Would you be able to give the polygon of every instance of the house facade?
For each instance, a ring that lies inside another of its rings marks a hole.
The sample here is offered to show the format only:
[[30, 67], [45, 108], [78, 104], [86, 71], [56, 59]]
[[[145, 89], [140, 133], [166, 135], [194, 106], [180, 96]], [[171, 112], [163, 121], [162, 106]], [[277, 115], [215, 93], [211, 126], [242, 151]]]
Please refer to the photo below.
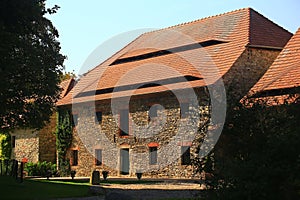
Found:
[[[199, 177], [191, 165], [192, 160], [204, 151], [201, 147], [206, 141], [205, 134], [215, 134], [222, 129], [222, 114], [226, 113], [227, 102], [238, 101], [251, 89], [269, 68], [290, 38], [293, 35], [249, 7], [227, 13], [198, 20], [143, 34], [97, 67], [85, 74], [72, 91], [58, 102], [58, 107], [70, 109], [73, 114], [74, 123], [72, 144], [68, 150], [67, 157], [70, 161], [72, 170], [76, 170], [78, 176], [88, 176], [94, 170], [107, 170], [112, 175], [125, 175], [134, 176], [138, 172], [142, 172], [146, 176], [176, 178], [188, 178]], [[215, 112], [218, 119], [214, 119], [213, 112]]]
[[[12, 150], [11, 159], [15, 159], [19, 161], [31, 162], [35, 163], [39, 161], [45, 161], [49, 162], [56, 163], [56, 139], [55, 135], [56, 123], [56, 114], [54, 113], [50, 118], [50, 119], [46, 126], [39, 130], [31, 129], [16, 129], [10, 132], [11, 138], [11, 142]], [[62, 90], [60, 97], [63, 98], [71, 89], [74, 85], [75, 81], [72, 79], [63, 81], [60, 85], [60, 87]]]

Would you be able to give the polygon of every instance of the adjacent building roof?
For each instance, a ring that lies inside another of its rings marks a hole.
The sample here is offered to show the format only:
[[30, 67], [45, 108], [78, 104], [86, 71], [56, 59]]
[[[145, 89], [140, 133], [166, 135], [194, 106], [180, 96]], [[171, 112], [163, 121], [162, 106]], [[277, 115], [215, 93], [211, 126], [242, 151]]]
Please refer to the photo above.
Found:
[[253, 92], [258, 93], [267, 93], [271, 91], [278, 90], [286, 90], [298, 87], [300, 87], [300, 27], [295, 34], [290, 40], [278, 56], [274, 62], [271, 66], [257, 83], [252, 89]]
[[64, 98], [71, 90], [74, 86], [75, 84], [75, 80], [72, 78], [65, 80], [60, 83], [59, 86], [61, 89], [61, 91], [60, 98]]
[[85, 75], [68, 95], [58, 102], [58, 105], [63, 105], [72, 104], [73, 101], [82, 102], [107, 99], [135, 95], [140, 95], [190, 87], [202, 87], [206, 85], [212, 84], [227, 73], [230, 68], [243, 52], [246, 46], [277, 48], [282, 48], [287, 42], [292, 34], [287, 31], [266, 18], [257, 12], [250, 8], [242, 9], [215, 16], [197, 20], [190, 22], [143, 34], [129, 44], [104, 62], [90, 71]]

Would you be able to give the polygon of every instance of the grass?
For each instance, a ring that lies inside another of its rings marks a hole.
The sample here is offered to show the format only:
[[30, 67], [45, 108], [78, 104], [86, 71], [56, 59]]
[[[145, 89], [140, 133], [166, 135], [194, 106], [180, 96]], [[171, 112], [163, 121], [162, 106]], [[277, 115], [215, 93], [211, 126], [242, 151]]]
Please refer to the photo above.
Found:
[[89, 183], [63, 182], [58, 181], [36, 180], [26, 180], [22, 183], [17, 182], [14, 178], [6, 176], [0, 176], [0, 185], [1, 191], [0, 193], [1, 199], [49, 199], [58, 198], [77, 197], [81, 197], [92, 196], [89, 192]]
[[[59, 198], [82, 197], [87, 197], [92, 195], [89, 191], [90, 184], [88, 179], [73, 179], [75, 180], [67, 179], [56, 180], [36, 179], [25, 179], [23, 183], [17, 182], [14, 178], [7, 176], [0, 176], [0, 199], [50, 199]], [[108, 180], [106, 181], [101, 180], [100, 184], [154, 184], [163, 181], [139, 180]], [[165, 200], [178, 200], [180, 199], [174, 198], [169, 198]], [[183, 200], [195, 200], [187, 198]]]
[[[72, 180], [68, 179], [63, 180], [58, 180], [34, 179], [36, 180], [29, 179], [25, 179], [23, 183], [20, 183], [13, 178], [8, 176], [0, 176], [0, 186], [1, 190], [0, 195], [1, 199], [50, 199], [57, 198], [80, 197], [85, 197], [93, 195], [89, 191], [90, 184], [88, 179], [76, 179]], [[154, 184], [160, 181], [138, 180], [109, 180], [105, 181], [101, 180], [100, 184]]]
[[[199, 197], [196, 197], [192, 198], [164, 198], [163, 200], [206, 200], [206, 199]], [[161, 200], [163, 199], [154, 199], [157, 200]]]

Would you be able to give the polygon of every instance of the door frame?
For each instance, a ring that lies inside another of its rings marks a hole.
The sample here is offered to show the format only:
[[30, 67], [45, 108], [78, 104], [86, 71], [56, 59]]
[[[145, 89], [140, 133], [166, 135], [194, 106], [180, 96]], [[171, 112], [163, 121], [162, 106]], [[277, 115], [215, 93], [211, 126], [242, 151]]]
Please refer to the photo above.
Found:
[[[129, 148], [120, 148], [120, 153], [119, 164], [120, 162], [119, 169], [119, 174], [122, 175], [129, 175], [130, 169], [130, 159]], [[124, 163], [123, 158], [124, 154], [121, 153], [123, 152], [127, 152], [127, 161], [128, 159], [126, 166], [124, 167]], [[123, 169], [125, 169], [123, 168], [128, 169], [128, 172], [125, 171], [124, 173]]]

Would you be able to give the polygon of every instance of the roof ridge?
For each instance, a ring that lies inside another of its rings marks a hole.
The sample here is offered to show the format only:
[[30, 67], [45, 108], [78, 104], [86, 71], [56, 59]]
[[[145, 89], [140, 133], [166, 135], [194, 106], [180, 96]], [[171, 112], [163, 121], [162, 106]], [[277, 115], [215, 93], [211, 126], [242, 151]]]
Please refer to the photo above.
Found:
[[231, 14], [247, 10], [253, 10], [253, 9], [249, 7], [244, 7], [246, 8], [242, 8], [231, 11], [226, 12], [219, 14], [209, 16], [194, 20], [187, 22], [180, 23], [178, 24], [163, 28], [147, 32], [146, 32], [141, 35], [145, 35], [155, 32], [163, 31], [169, 29], [177, 27], [180, 27], [185, 25], [194, 23], [209, 19], [222, 16]]
[[248, 39], [248, 44], [247, 45], [251, 44], [252, 42], [251, 31], [252, 27], [251, 23], [252, 25], [251, 20], [251, 11], [255, 11], [251, 8], [249, 8], [248, 11], [247, 15], [248, 19], [247, 18], [248, 22], [248, 36], [247, 41]]

